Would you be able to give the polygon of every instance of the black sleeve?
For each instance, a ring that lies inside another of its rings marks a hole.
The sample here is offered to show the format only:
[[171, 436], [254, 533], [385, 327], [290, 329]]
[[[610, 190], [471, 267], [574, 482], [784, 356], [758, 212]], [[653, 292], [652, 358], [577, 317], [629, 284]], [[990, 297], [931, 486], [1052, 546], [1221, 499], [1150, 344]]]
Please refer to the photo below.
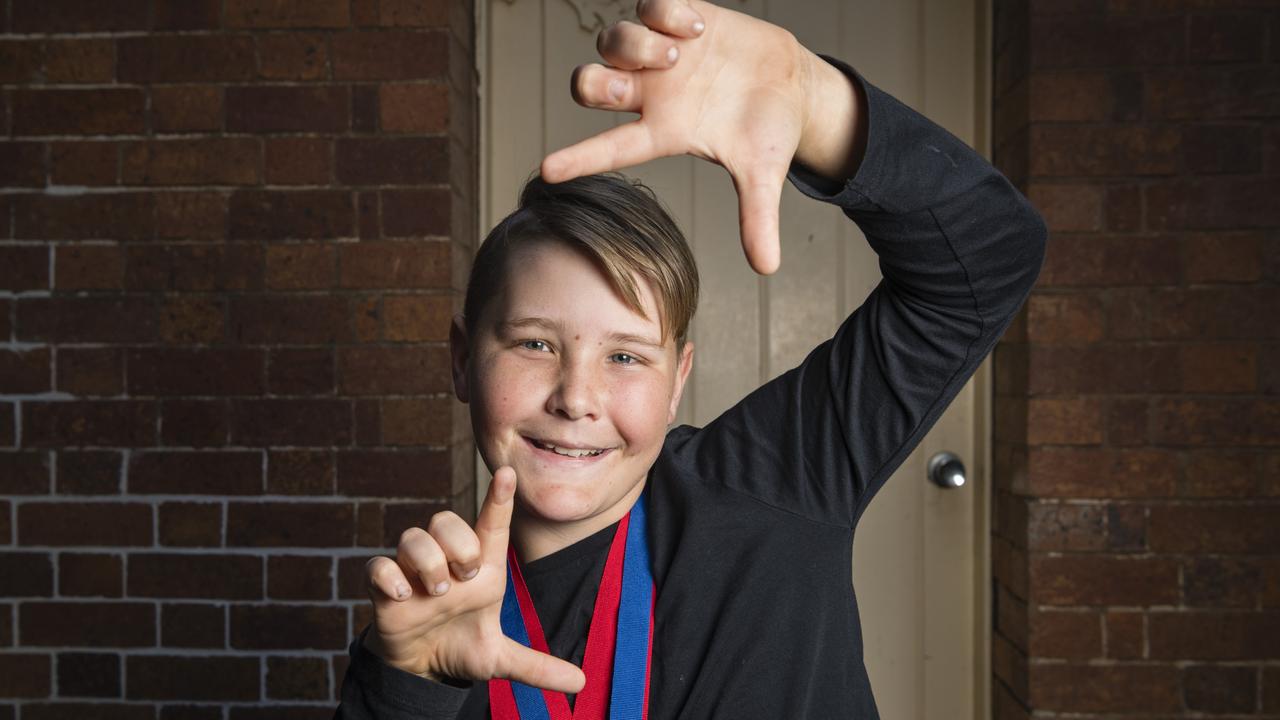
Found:
[[350, 662], [343, 681], [339, 704], [333, 720], [452, 720], [456, 718], [470, 688], [434, 682], [388, 665], [363, 646], [363, 631], [349, 647]]
[[831, 338], [811, 352], [800, 366], [767, 383], [700, 431], [685, 434], [677, 453], [694, 464], [700, 477], [726, 484], [761, 501], [817, 520], [852, 526], [875, 492], [916, 446], [994, 346], [1031, 290], [1043, 261], [1047, 232], [1041, 217], [1012, 185], [976, 152], [934, 123], [869, 83], [841, 61], [823, 57], [866, 90], [868, 135], [865, 157], [854, 177], [841, 184], [824, 180], [794, 163], [788, 178], [806, 196], [838, 205], [859, 227], [878, 256], [883, 280]]

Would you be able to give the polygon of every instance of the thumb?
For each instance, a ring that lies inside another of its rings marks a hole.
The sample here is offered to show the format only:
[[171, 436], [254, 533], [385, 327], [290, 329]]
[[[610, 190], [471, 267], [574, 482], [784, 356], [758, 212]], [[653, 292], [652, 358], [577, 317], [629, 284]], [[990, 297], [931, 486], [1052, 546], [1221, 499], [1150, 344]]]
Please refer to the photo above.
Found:
[[514, 640], [507, 638], [495, 672], [497, 677], [520, 682], [534, 687], [568, 693], [579, 693], [585, 685], [585, 675], [577, 666], [548, 654], [531, 649]]
[[786, 176], [757, 171], [748, 177], [732, 176], [739, 198], [739, 216], [742, 245], [748, 261], [754, 271], [762, 275], [769, 275], [775, 272], [780, 265], [779, 212], [783, 183]]

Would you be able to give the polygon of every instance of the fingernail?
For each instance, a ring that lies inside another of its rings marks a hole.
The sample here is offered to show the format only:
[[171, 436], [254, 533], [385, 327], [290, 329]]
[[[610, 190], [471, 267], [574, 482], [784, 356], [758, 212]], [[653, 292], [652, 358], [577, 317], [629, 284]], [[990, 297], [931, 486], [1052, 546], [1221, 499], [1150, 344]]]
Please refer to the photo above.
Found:
[[678, 47], [672, 46], [667, 53], [667, 58], [668, 62], [674, 63], [678, 57]]
[[473, 568], [462, 575], [462, 579], [470, 579], [476, 576], [478, 572], [479, 568]]
[[705, 24], [700, 20], [693, 22], [692, 27], [695, 33], [700, 34], [705, 30]]
[[399, 583], [394, 587], [395, 597], [398, 599], [406, 599], [410, 594], [410, 588], [405, 583]]
[[625, 93], [626, 89], [626, 84], [624, 80], [620, 79], [614, 79], [609, 84], [609, 94], [614, 101], [620, 101]]
[[449, 583], [446, 581], [438, 583], [434, 588], [432, 592], [436, 595], [443, 595], [450, 588]]

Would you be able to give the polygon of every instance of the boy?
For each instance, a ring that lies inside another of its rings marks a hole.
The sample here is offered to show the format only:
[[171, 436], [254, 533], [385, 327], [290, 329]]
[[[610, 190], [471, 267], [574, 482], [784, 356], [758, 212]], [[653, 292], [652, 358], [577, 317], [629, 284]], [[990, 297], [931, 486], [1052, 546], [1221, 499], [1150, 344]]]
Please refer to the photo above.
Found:
[[[816, 57], [780, 28], [703, 2], [649, 0], [637, 8], [644, 25], [622, 23], [601, 33], [600, 49], [609, 66], [587, 66], [574, 73], [575, 100], [586, 106], [639, 112], [642, 119], [553, 154], [522, 193], [521, 209], [495, 228], [477, 257], [464, 312], [452, 329], [455, 389], [471, 411], [478, 448], [495, 477], [473, 528], [449, 512], [403, 534], [396, 558], [373, 558], [367, 568], [376, 621], [353, 643], [338, 718], [624, 717], [875, 718], [877, 713], [861, 658], [860, 626], [849, 582], [853, 529], [871, 497], [928, 430], [1002, 334], [1033, 285], [1044, 255], [1045, 228], [1037, 215], [1007, 181], [962, 143], [867, 83], [840, 62]], [[594, 174], [685, 151], [725, 166], [739, 191], [743, 245], [752, 268], [767, 274], [778, 266], [777, 210], [784, 176], [810, 197], [840, 205], [879, 254], [884, 280], [830, 340], [814, 350], [802, 365], [757, 390], [706, 427], [667, 431], [694, 358], [684, 333], [696, 302], [696, 269], [672, 222], [651, 199], [619, 178]]]

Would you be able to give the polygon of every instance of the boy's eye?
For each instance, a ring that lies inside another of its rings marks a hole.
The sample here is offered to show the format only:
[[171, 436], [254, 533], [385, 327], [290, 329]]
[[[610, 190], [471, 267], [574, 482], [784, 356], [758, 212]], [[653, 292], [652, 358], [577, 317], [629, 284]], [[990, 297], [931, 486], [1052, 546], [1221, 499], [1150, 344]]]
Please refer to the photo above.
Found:
[[525, 340], [520, 343], [520, 346], [526, 349], [541, 352], [548, 351], [549, 349], [546, 343], [540, 340]]
[[611, 360], [616, 363], [626, 365], [638, 363], [639, 359], [626, 353], [616, 353], [611, 356]]

